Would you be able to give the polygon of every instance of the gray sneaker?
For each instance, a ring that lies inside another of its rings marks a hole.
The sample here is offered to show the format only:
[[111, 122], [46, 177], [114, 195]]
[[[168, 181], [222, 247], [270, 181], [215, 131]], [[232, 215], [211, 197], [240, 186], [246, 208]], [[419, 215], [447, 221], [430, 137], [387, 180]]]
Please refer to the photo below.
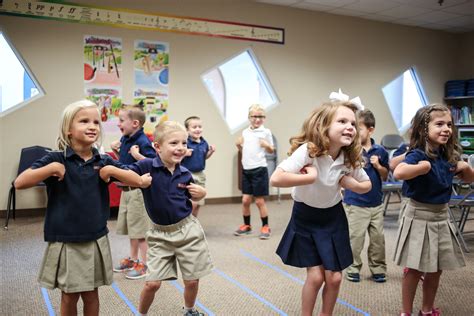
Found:
[[266, 225], [262, 227], [261, 230], [259, 237], [261, 239], [269, 239], [271, 235], [271, 230], [269, 226], [267, 225]]
[[235, 236], [240, 236], [247, 235], [251, 234], [252, 230], [251, 226], [249, 225], [244, 224], [240, 226], [239, 227], [234, 233]]
[[189, 310], [185, 310], [183, 306], [183, 315], [186, 316], [205, 316], [203, 315], [205, 314], [201, 313], [195, 309]]
[[128, 279], [133, 279], [131, 280], [140, 279], [145, 277], [148, 275], [148, 271], [147, 267], [143, 262], [139, 261], [137, 262], [136, 262], [132, 270], [131, 270], [124, 276]]

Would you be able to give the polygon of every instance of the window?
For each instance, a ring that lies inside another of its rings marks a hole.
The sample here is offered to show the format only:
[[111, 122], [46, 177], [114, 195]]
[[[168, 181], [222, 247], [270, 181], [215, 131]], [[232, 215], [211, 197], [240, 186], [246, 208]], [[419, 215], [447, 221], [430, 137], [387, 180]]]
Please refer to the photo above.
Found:
[[224, 120], [232, 133], [236, 132], [239, 128], [248, 123], [248, 108], [253, 104], [258, 103], [264, 107], [267, 111], [278, 104], [278, 100], [270, 84], [251, 49], [248, 49], [236, 55], [202, 75], [202, 80]]
[[0, 31], [0, 116], [3, 116], [39, 97], [45, 94], [29, 70], [26, 64], [14, 48], [9, 42], [4, 32]]
[[394, 121], [400, 134], [404, 134], [411, 125], [411, 121], [418, 109], [428, 104], [423, 88], [414, 67], [411, 67], [398, 77], [382, 88], [385, 99], [388, 105]]

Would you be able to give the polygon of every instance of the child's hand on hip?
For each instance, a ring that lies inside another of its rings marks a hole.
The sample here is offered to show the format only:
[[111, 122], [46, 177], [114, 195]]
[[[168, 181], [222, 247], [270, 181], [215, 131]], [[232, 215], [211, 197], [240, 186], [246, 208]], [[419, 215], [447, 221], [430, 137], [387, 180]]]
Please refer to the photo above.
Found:
[[206, 190], [201, 186], [197, 185], [193, 183], [190, 183], [186, 188], [190, 194], [192, 198], [192, 200], [196, 200], [194, 201], [200, 200], [206, 196]]

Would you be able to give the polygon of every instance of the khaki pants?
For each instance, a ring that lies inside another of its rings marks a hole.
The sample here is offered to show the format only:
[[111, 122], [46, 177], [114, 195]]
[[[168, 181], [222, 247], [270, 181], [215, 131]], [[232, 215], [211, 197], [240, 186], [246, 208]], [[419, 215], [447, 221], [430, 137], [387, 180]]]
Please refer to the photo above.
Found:
[[368, 260], [369, 268], [372, 274], [386, 274], [385, 244], [383, 222], [383, 205], [375, 207], [362, 207], [344, 204], [344, 208], [346, 212], [349, 224], [350, 239], [353, 257], [354, 260], [352, 265], [347, 269], [347, 273], [360, 273], [362, 266], [361, 253], [363, 249], [365, 240], [366, 233], [367, 231], [369, 236], [368, 255]]

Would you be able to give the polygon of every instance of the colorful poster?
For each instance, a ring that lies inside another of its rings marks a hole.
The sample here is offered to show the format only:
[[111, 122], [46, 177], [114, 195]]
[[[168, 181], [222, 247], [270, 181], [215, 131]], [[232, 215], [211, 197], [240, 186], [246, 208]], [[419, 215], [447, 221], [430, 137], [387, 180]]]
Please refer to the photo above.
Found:
[[147, 117], [144, 129], [146, 134], [149, 135], [153, 133], [155, 127], [159, 122], [167, 120], [169, 69], [169, 44], [162, 42], [136, 40], [134, 44], [134, 74], [135, 78], [134, 101], [135, 104], [143, 104]]
[[122, 40], [119, 38], [115, 38], [91, 35], [84, 36], [84, 90], [87, 98], [97, 103], [100, 108], [103, 125], [105, 133], [121, 133], [117, 126], [118, 120], [118, 112], [122, 103], [122, 86], [121, 82], [122, 68]]

